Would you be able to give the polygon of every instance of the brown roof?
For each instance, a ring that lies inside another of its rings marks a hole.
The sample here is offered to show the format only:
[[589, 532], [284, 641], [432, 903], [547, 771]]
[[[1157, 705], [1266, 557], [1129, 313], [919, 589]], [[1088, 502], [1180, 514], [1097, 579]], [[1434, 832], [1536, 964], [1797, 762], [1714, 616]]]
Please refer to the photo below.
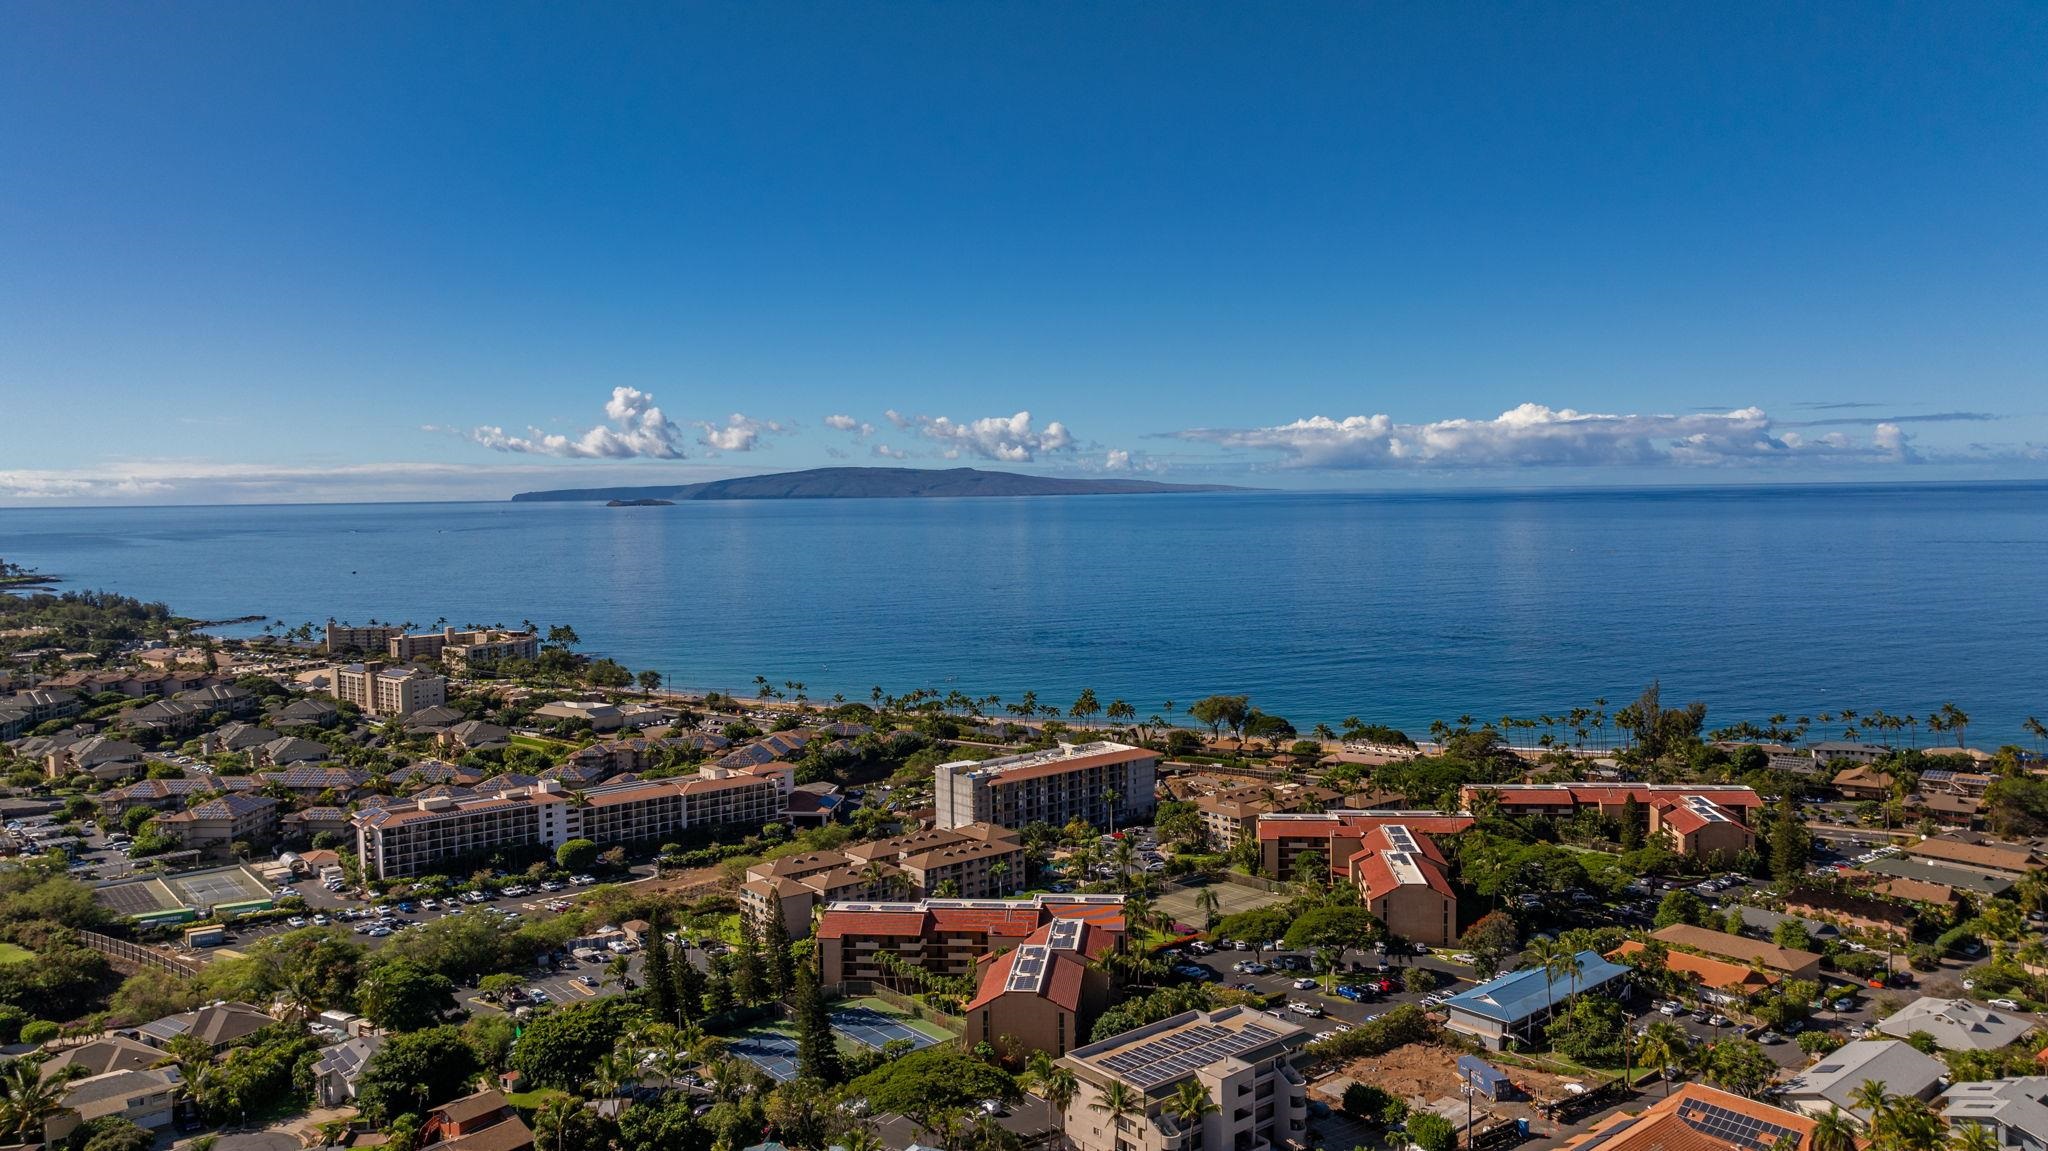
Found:
[[1793, 1135], [1792, 1151], [1809, 1151], [1815, 1123], [1811, 1118], [1697, 1083], [1690, 1083], [1635, 1116], [1621, 1111], [1599, 1122], [1593, 1130], [1564, 1144], [1569, 1151], [1762, 1151], [1774, 1144], [1736, 1138], [1727, 1118], [1731, 1114], [1788, 1131]]
[[1892, 879], [1877, 886], [1875, 890], [1895, 898], [1918, 902], [1948, 905], [1958, 900], [1954, 889], [1946, 885], [1902, 877]]
[[2034, 848], [2026, 844], [2008, 843], [1979, 839], [1940, 837], [1927, 839], [1907, 847], [1908, 853], [1926, 858], [1966, 864], [1996, 870], [2020, 873], [2038, 870], [2041, 865]]
[[[1666, 966], [1669, 971], [1696, 974], [1702, 986], [1723, 990], [1737, 991], [1747, 995], [1779, 981], [1779, 976], [1765, 972], [1758, 972], [1747, 966], [1679, 951], [1667, 951]], [[1630, 939], [1607, 956], [1618, 961], [1631, 954], [1647, 950], [1644, 944]]]
[[1767, 967], [1781, 971], [1801, 970], [1818, 963], [1820, 956], [1811, 952], [1780, 947], [1770, 943], [1685, 924], [1673, 924], [1655, 932], [1654, 937], [1664, 942], [1743, 962], [1760, 961]]
[[529, 1127], [515, 1115], [485, 1129], [433, 1145], [446, 1151], [525, 1151], [535, 1146], [535, 1138]]
[[432, 1115], [446, 1122], [461, 1125], [506, 1109], [510, 1107], [509, 1101], [496, 1089], [485, 1089], [469, 1096], [453, 1100], [433, 1110]]

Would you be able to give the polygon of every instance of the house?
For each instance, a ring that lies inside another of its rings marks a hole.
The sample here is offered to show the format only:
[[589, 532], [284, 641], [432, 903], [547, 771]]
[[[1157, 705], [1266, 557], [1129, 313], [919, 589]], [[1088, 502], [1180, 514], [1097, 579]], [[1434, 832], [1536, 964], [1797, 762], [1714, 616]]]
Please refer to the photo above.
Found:
[[350, 816], [344, 809], [331, 806], [315, 806], [285, 814], [282, 818], [282, 825], [286, 834], [304, 838], [310, 838], [324, 832], [340, 834], [349, 830], [351, 826]]
[[1989, 1129], [1996, 1138], [1998, 1147], [2038, 1151], [2048, 1148], [2048, 1077], [2030, 1076], [2009, 1079], [1959, 1083], [1949, 1088], [1938, 1099], [1937, 1106], [1951, 1127], [1959, 1129], [1963, 1123], [1974, 1123]]
[[1866, 1122], [1870, 1118], [1868, 1109], [1859, 1107], [1854, 1100], [1858, 1089], [1867, 1081], [1882, 1082], [1890, 1095], [1930, 1101], [1941, 1092], [1947, 1065], [1902, 1041], [1892, 1039], [1854, 1041], [1821, 1058], [1819, 1062], [1788, 1081], [1782, 1089], [1786, 1105], [1804, 1114], [1818, 1116], [1837, 1108]]
[[593, 731], [617, 731], [625, 725], [624, 714], [614, 705], [598, 701], [565, 700], [552, 702], [535, 709], [534, 715], [543, 719], [566, 721], [582, 721], [588, 723]]
[[1598, 1121], [1589, 1133], [1565, 1140], [1562, 1151], [1811, 1151], [1815, 1121], [1809, 1117], [1692, 1081], [1639, 1113], [1617, 1112]]
[[82, 771], [104, 780], [122, 779], [142, 775], [144, 749], [138, 745], [103, 735], [97, 735], [53, 749], [45, 757], [45, 776], [53, 781]]
[[1887, 1035], [1903, 1039], [1917, 1032], [1926, 1032], [1945, 1051], [1990, 1051], [2009, 1046], [2033, 1029], [2034, 1021], [2028, 1017], [2007, 1014], [1966, 1000], [1924, 997], [1914, 1000], [1877, 1024], [1877, 1029]]
[[1445, 1000], [1443, 1008], [1448, 1014], [1446, 1028], [1476, 1040], [1493, 1050], [1500, 1050], [1509, 1039], [1527, 1040], [1557, 1007], [1569, 1002], [1575, 995], [1596, 991], [1622, 982], [1631, 969], [1611, 962], [1590, 950], [1577, 953], [1577, 978], [1547, 975], [1542, 968], [1525, 968], [1496, 978]]
[[114, 1071], [146, 1069], [163, 1061], [165, 1053], [154, 1047], [117, 1035], [106, 1035], [77, 1046], [59, 1048], [42, 1064], [41, 1073], [45, 1079], [68, 1067], [78, 1066], [80, 1077], [103, 1074]]
[[323, 1048], [312, 1070], [315, 1096], [323, 1107], [336, 1107], [354, 1104], [356, 1097], [356, 1085], [366, 1065], [383, 1043], [381, 1035], [364, 1035]]
[[44, 1128], [45, 1141], [53, 1145], [86, 1123], [103, 1118], [120, 1117], [148, 1130], [161, 1130], [171, 1126], [175, 1100], [183, 1089], [183, 1079], [175, 1066], [136, 1069], [122, 1068], [70, 1081], [64, 1092], [63, 1110], [49, 1117]]
[[277, 768], [324, 761], [330, 757], [331, 751], [326, 745], [316, 741], [297, 737], [285, 736], [258, 746], [251, 752], [254, 766]]
[[[1751, 967], [1686, 952], [1667, 950], [1664, 957], [1666, 969], [1674, 973], [1692, 976], [1696, 980], [1702, 998], [1724, 1005], [1744, 1002], [1780, 982], [1780, 976]], [[1620, 945], [1607, 957], [1618, 962], [1626, 962], [1629, 956], [1647, 951], [1647, 945], [1631, 940]]]
[[1891, 799], [1896, 781], [1892, 773], [1876, 770], [1862, 764], [1841, 770], [1833, 777], [1832, 785], [1846, 800], [1881, 802]]
[[420, 1130], [418, 1145], [441, 1147], [449, 1151], [533, 1151], [534, 1136], [503, 1095], [495, 1089], [486, 1089], [431, 1110]]
[[[1239, 1006], [1209, 1012], [1191, 1011], [1072, 1050], [1058, 1062], [1075, 1074], [1076, 1090], [1062, 1130], [1077, 1151], [1183, 1151], [1190, 1148], [1264, 1150], [1308, 1144], [1306, 1084], [1289, 1058], [1309, 1037], [1301, 1026]], [[1198, 1083], [1214, 1107], [1198, 1121], [1199, 1131], [1171, 1113], [1167, 1101], [1186, 1082]], [[1136, 1102], [1133, 1112], [1117, 1115], [1104, 1100], [1117, 1085]]]
[[404, 718], [403, 727], [409, 731], [424, 734], [436, 734], [464, 721], [468, 718], [462, 711], [444, 704], [422, 708]]
[[172, 1039], [181, 1035], [190, 1035], [209, 1044], [216, 1052], [273, 1024], [277, 1021], [251, 1004], [223, 1001], [209, 1004], [194, 1011], [167, 1016], [135, 1028], [132, 1037], [157, 1048], [166, 1048]]
[[436, 738], [444, 750], [458, 755], [470, 752], [509, 746], [511, 732], [507, 728], [479, 720], [463, 720], [446, 727]]
[[1908, 846], [1906, 855], [1925, 861], [1986, 871], [2017, 879], [2044, 867], [2041, 852], [2031, 844], [1998, 840], [1975, 832], [1956, 832], [1937, 837], [1931, 837]]
[[202, 738], [202, 750], [208, 755], [228, 752], [246, 752], [279, 739], [279, 733], [269, 728], [237, 721], [226, 724]]
[[340, 713], [335, 704], [325, 699], [315, 698], [305, 698], [293, 702], [277, 710], [270, 718], [270, 725], [281, 728], [312, 726], [323, 727], [333, 726], [340, 721]]
[[1787, 979], [1818, 980], [1822, 956], [1812, 952], [1781, 947], [1761, 941], [1685, 924], [1673, 924], [1655, 932], [1652, 937], [1674, 948], [1700, 953], [1738, 964], [1761, 964], [1763, 968]]

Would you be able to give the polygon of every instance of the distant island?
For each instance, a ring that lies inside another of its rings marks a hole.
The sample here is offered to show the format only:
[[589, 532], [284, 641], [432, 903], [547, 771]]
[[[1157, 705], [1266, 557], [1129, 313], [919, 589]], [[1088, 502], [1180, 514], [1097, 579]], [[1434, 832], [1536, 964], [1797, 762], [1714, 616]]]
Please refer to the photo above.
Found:
[[608, 502], [609, 506], [630, 506], [700, 500], [987, 497], [1147, 494], [1245, 491], [1250, 489], [1220, 485], [1176, 484], [1142, 480], [1095, 478], [1055, 478], [965, 468], [935, 469], [872, 467], [831, 467], [673, 486], [566, 489], [515, 493], [513, 502]]
[[640, 507], [673, 506], [673, 500], [650, 498], [632, 498], [628, 499], [614, 498], [607, 501], [606, 507]]

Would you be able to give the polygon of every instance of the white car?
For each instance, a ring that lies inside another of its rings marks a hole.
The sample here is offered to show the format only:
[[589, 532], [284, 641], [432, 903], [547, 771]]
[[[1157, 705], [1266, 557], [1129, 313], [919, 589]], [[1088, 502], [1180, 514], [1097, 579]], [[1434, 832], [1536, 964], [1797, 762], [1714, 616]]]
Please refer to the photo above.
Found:
[[330, 922], [329, 917], [324, 914], [315, 914], [312, 918], [311, 922], [316, 926], [327, 926]]
[[1306, 990], [1313, 989], [1318, 986], [1318, 982], [1313, 978], [1304, 977], [1293, 980], [1293, 986], [1295, 989]]
[[1289, 1011], [1306, 1017], [1317, 1018], [1324, 1016], [1324, 1011], [1320, 1006], [1303, 1002], [1289, 1002], [1287, 1006]]
[[287, 921], [287, 926], [294, 929], [306, 927], [309, 923], [304, 917], [298, 916], [292, 916]]
[[1668, 1001], [1658, 1005], [1657, 1009], [1659, 1013], [1669, 1017], [1675, 1017], [1683, 1011], [1683, 1005], [1672, 1001]]
[[1988, 1006], [2007, 1011], [2021, 1011], [2020, 1003], [2008, 998], [1994, 998], [1986, 1001]]

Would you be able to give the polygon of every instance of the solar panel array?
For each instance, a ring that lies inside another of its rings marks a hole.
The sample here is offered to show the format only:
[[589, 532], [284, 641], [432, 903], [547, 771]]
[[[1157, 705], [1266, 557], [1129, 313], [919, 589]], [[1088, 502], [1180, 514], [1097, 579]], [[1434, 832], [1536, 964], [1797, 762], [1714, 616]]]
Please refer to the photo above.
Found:
[[1411, 853], [1419, 852], [1419, 848], [1411, 832], [1407, 827], [1400, 825], [1388, 825], [1382, 829], [1393, 847], [1399, 851]]
[[1083, 920], [1059, 919], [1050, 924], [1047, 946], [1053, 950], [1074, 951], [1079, 949], [1084, 926]]
[[1280, 1038], [1279, 1033], [1258, 1024], [1250, 1024], [1235, 1030], [1209, 1024], [1202, 1024], [1166, 1034], [1099, 1060], [1100, 1064], [1143, 1090], [1175, 1082], [1226, 1057], [1236, 1055]]
[[1686, 1101], [1678, 1111], [1679, 1118], [1692, 1128], [1722, 1141], [1760, 1151], [1767, 1151], [1786, 1135], [1798, 1136], [1795, 1130], [1719, 1106], [1699, 1101]]
[[1043, 945], [1034, 944], [1017, 947], [1005, 988], [1006, 992], [1026, 992], [1037, 993], [1042, 989], [1051, 967], [1052, 957], [1049, 949]]
[[1685, 801], [1690, 810], [1695, 814], [1711, 822], [1730, 822], [1729, 817], [1710, 799], [1704, 796], [1688, 796]]

